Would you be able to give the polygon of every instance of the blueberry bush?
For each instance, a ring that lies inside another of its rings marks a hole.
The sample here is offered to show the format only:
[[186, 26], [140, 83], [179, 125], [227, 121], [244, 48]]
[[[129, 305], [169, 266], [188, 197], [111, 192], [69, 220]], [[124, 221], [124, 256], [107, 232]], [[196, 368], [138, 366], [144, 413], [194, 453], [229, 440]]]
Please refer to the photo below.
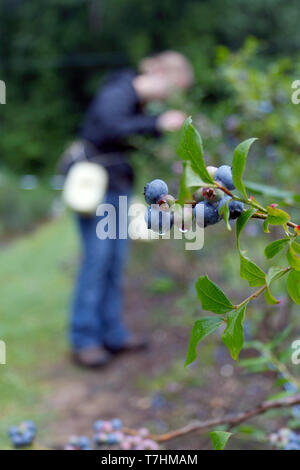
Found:
[[[237, 303], [229, 299], [219, 286], [205, 275], [198, 278], [196, 285], [197, 295], [203, 309], [215, 315], [199, 317], [192, 328], [185, 365], [190, 366], [197, 358], [197, 347], [200, 341], [217, 330], [222, 329], [221, 340], [229, 350], [233, 360], [238, 361], [240, 353], [244, 346], [244, 325], [248, 305], [263, 294], [267, 305], [276, 306], [281, 302], [273, 294], [273, 283], [285, 277], [288, 295], [295, 304], [300, 305], [300, 244], [298, 240], [300, 233], [300, 225], [292, 221], [289, 213], [279, 207], [277, 203], [270, 202], [265, 206], [248, 194], [244, 181], [244, 172], [249, 151], [256, 139], [251, 138], [239, 144], [233, 152], [232, 166], [222, 165], [218, 168], [206, 165], [201, 137], [193, 125], [192, 119], [188, 118], [183, 127], [177, 153], [182, 158], [184, 168], [180, 184], [179, 194], [177, 199], [168, 193], [168, 185], [160, 180], [154, 180], [145, 186], [145, 199], [149, 206], [144, 217], [149, 228], [163, 236], [175, 224], [183, 232], [189, 231], [194, 222], [206, 227], [224, 220], [228, 230], [232, 230], [230, 220], [236, 219], [236, 248], [239, 254], [240, 266], [240, 277], [248, 281], [250, 287], [257, 288], [247, 298]], [[279, 253], [285, 251], [286, 266], [280, 266], [274, 263], [266, 271], [247, 256], [240, 239], [247, 224], [253, 218], [263, 220], [262, 230], [265, 234], [269, 234], [273, 227], [281, 227], [283, 236], [267, 244], [264, 250], [265, 259], [272, 260]], [[261, 365], [266, 362], [278, 370], [281, 380], [294, 385], [293, 394], [299, 390], [299, 381], [290, 374], [287, 367], [271, 353], [276, 343], [275, 339], [272, 343], [264, 345], [258, 341], [253, 343], [251, 347], [256, 347], [262, 354]], [[216, 431], [211, 434], [214, 447], [218, 447], [217, 440], [222, 439], [221, 449], [225, 446], [230, 434], [224, 431]], [[200, 207], [203, 218], [197, 216]]]

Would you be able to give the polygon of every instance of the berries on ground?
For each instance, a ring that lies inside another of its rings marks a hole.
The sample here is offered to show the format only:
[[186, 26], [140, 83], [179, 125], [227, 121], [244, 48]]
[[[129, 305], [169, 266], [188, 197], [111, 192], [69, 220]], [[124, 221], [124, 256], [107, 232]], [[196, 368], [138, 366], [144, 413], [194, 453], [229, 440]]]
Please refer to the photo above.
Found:
[[95, 422], [93, 427], [95, 432], [100, 432], [102, 430], [104, 422], [103, 420], [99, 420], [95, 421]]
[[232, 174], [232, 168], [228, 165], [221, 165], [217, 170], [214, 176], [215, 181], [220, 181], [227, 189], [231, 190], [235, 189], [235, 187], [233, 183]]
[[94, 443], [99, 446], [103, 445], [107, 443], [107, 433], [103, 432], [98, 432], [100, 433], [95, 433], [93, 439]]
[[28, 420], [23, 422], [18, 426], [14, 426], [10, 427], [9, 431], [9, 435], [12, 443], [16, 448], [29, 446], [33, 443], [36, 433], [36, 426], [33, 422]]
[[284, 450], [300, 450], [300, 434], [298, 434], [291, 430], [287, 428], [282, 428], [276, 433], [271, 434], [269, 438], [270, 442], [272, 445]]
[[90, 439], [85, 436], [71, 436], [67, 444], [64, 449], [65, 450], [92, 450], [91, 442]]
[[120, 442], [119, 439], [118, 435], [114, 433], [109, 433], [107, 436], [107, 441], [106, 441], [108, 445], [114, 445], [119, 443]]
[[162, 197], [168, 195], [168, 187], [166, 183], [162, 180], [158, 179], [156, 179], [152, 181], [148, 183], [147, 183], [144, 189], [144, 194], [146, 202], [150, 205], [152, 204], [156, 204]]
[[112, 419], [111, 423], [114, 430], [121, 430], [123, 426], [123, 424], [121, 420], [117, 418], [113, 419]]

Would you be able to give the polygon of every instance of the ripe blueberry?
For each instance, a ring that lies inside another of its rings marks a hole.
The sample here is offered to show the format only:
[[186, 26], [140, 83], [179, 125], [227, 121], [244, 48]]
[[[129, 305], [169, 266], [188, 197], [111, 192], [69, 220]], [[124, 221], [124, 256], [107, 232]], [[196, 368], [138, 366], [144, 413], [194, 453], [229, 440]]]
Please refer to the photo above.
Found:
[[221, 219], [221, 217], [218, 212], [218, 206], [207, 201], [203, 201], [196, 205], [194, 209], [194, 216], [198, 225], [201, 225], [200, 214], [200, 208], [203, 207], [204, 213], [204, 227], [218, 223]]
[[31, 421], [24, 421], [18, 426], [14, 426], [10, 427], [9, 431], [9, 435], [14, 446], [15, 447], [23, 447], [31, 445], [34, 440], [36, 432], [36, 428], [35, 424]]
[[110, 445], [114, 445], [119, 443], [119, 441], [118, 436], [114, 433], [109, 433], [107, 436], [107, 444]]
[[237, 201], [233, 200], [229, 203], [230, 219], [234, 220], [238, 218], [242, 213], [244, 209], [244, 205], [241, 201]]
[[153, 231], [162, 235], [171, 229], [173, 224], [174, 218], [172, 213], [168, 211], [161, 211], [158, 205], [152, 205], [147, 208], [145, 215], [145, 219], [147, 226], [147, 228], [153, 230]]
[[144, 189], [144, 194], [146, 202], [151, 205], [151, 204], [155, 204], [164, 196], [168, 194], [168, 187], [166, 183], [162, 180], [158, 179], [156, 179], [152, 181], [148, 183], [147, 183]]
[[85, 436], [78, 436], [80, 437], [75, 436], [71, 436], [66, 446], [65, 445], [65, 450], [92, 450], [92, 447], [90, 439]]
[[187, 205], [183, 206], [183, 207], [178, 204], [177, 203], [176, 208], [174, 205], [174, 225], [179, 228], [180, 232], [186, 232], [192, 227], [193, 221], [193, 212], [192, 205]]
[[231, 190], [235, 189], [232, 178], [232, 170], [230, 166], [228, 165], [221, 165], [217, 170], [215, 174], [214, 178], [216, 181], [220, 181], [227, 189]]
[[226, 195], [223, 198], [220, 202], [218, 208], [219, 212], [223, 205], [229, 201], [228, 206], [230, 214], [230, 219], [233, 220], [237, 219], [242, 213], [244, 209], [244, 205], [242, 202], [233, 200], [232, 199], [231, 197]]
[[123, 424], [121, 420], [117, 418], [113, 419], [112, 419], [111, 423], [114, 430], [121, 430], [123, 426]]
[[99, 420], [95, 421], [95, 422], [93, 427], [95, 432], [98, 432], [102, 430], [104, 423], [104, 421], [102, 420]]

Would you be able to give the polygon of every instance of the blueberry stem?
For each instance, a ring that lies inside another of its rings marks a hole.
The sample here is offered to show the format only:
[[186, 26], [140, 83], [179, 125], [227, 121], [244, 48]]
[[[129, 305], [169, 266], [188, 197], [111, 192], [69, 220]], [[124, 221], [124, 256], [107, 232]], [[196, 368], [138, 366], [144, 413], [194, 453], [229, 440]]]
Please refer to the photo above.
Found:
[[[244, 203], [256, 209], [261, 212], [259, 212], [255, 213], [252, 217], [252, 218], [267, 219], [268, 215], [268, 210], [263, 207], [259, 204], [255, 202], [250, 199], [247, 199], [241, 198], [235, 195], [229, 190], [218, 183], [216, 182], [215, 186], [217, 187], [233, 199]], [[298, 226], [298, 225], [288, 220], [287, 225], [295, 230]]]
[[268, 284], [264, 284], [263, 286], [252, 294], [239, 304], [235, 305], [235, 309], [237, 309], [241, 307], [246, 304], [255, 299], [265, 291], [268, 286], [266, 285]]
[[[246, 304], [255, 299], [260, 295], [267, 289], [268, 285], [267, 283], [262, 286], [256, 291], [239, 304], [235, 305], [235, 309], [237, 309], [241, 307]], [[287, 267], [282, 269], [283, 274], [284, 274], [288, 273], [291, 269], [291, 267]]]

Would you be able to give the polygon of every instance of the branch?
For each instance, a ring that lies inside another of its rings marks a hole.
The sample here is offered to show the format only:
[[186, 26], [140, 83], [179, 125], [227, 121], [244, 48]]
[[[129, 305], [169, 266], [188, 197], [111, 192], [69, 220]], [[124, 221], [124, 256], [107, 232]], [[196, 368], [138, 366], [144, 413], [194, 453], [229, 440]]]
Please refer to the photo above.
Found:
[[[252, 294], [239, 304], [237, 305], [235, 305], [235, 309], [237, 309], [255, 299], [259, 296], [266, 290], [267, 286], [267, 284], [264, 284], [263, 286]], [[289, 268], [286, 269], [289, 270]]]
[[[267, 401], [262, 403], [252, 410], [235, 414], [230, 414], [223, 417], [204, 421], [196, 421], [176, 430], [164, 434], [156, 435], [150, 435], [149, 438], [157, 442], [164, 442], [199, 431], [204, 431], [215, 426], [223, 425], [227, 424], [231, 427], [235, 426], [255, 416], [262, 414], [271, 409], [288, 407], [300, 404], [300, 394], [298, 394], [293, 396], [284, 398]], [[125, 431], [131, 434], [135, 434], [138, 432], [131, 430], [127, 430]]]
[[[267, 210], [264, 208], [259, 204], [255, 202], [250, 199], [246, 199], [235, 196], [232, 192], [225, 187], [220, 184], [216, 182], [215, 183], [216, 187], [217, 187], [230, 197], [235, 200], [238, 200], [253, 207], [259, 211], [261, 212], [253, 214], [252, 216], [252, 218], [256, 218], [265, 220], [268, 217]], [[299, 227], [298, 225], [288, 220], [287, 225], [295, 230], [295, 229]]]
[[[268, 215], [260, 213], [256, 213], [252, 215], [252, 218], [255, 218], [264, 220], [268, 217], [266, 216]], [[290, 221], [289, 222], [288, 220], [287, 225], [295, 230], [298, 226], [298, 225]]]

